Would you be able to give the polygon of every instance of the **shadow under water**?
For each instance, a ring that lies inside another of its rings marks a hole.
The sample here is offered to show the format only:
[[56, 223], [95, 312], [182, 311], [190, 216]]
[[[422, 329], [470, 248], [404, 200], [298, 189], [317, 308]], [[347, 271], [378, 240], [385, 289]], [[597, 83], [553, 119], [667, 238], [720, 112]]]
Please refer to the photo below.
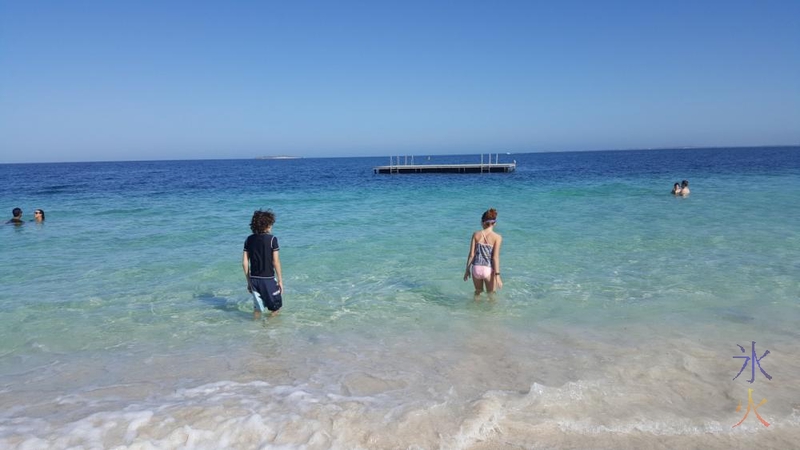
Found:
[[242, 313], [247, 312], [249, 315], [250, 311], [245, 311], [241, 309], [241, 302], [226, 298], [217, 296], [212, 293], [201, 293], [196, 295], [196, 298], [205, 305], [214, 309], [226, 312], [235, 313]]

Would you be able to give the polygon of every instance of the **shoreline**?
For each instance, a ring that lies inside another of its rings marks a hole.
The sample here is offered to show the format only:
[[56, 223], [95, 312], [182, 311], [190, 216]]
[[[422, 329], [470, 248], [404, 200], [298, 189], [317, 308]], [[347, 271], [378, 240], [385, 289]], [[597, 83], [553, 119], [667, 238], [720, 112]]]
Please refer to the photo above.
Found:
[[[105, 447], [151, 445], [161, 448], [182, 448], [188, 440], [204, 447], [234, 441], [238, 446], [283, 445], [319, 448], [419, 446], [423, 448], [541, 448], [569, 446], [583, 448], [651, 448], [669, 443], [712, 449], [758, 441], [763, 448], [778, 447], [800, 436], [800, 403], [790, 400], [799, 387], [800, 355], [792, 355], [793, 340], [766, 339], [764, 346], [773, 352], [762, 362], [778, 383], [755, 380], [756, 396], [770, 400], [758, 410], [772, 425], [767, 429], [751, 416], [737, 430], [731, 427], [744, 414], [735, 412], [736, 402], [746, 398], [748, 383], [730, 380], [737, 370], [733, 355], [736, 327], [717, 328], [727, 339], [707, 338], [709, 329], [677, 334], [668, 324], [654, 331], [651, 326], [635, 326], [617, 332], [554, 328], [517, 334], [487, 322], [470, 331], [465, 323], [432, 339], [425, 329], [385, 338], [377, 346], [371, 332], [363, 334], [321, 332], [282, 340], [282, 345], [259, 348], [243, 347], [208, 359], [201, 345], [183, 356], [163, 353], [108, 366], [89, 355], [71, 371], [62, 366], [50, 369], [70, 378], [91, 370], [106, 372], [113, 366], [117, 382], [107, 385], [92, 383], [59, 394], [42, 381], [45, 374], [38, 373], [25, 383], [35, 383], [37, 390], [5, 392], [4, 396], [20, 406], [3, 413], [0, 425], [14, 425], [0, 436], [0, 442], [12, 447], [45, 442]], [[251, 333], [269, 333], [269, 324], [252, 323]], [[314, 342], [338, 342], [335, 348]]]

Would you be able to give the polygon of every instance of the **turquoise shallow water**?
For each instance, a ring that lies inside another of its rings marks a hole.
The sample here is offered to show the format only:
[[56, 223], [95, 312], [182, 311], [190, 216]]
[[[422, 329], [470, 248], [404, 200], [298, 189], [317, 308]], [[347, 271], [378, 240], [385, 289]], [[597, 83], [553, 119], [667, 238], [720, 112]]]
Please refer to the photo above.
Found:
[[[371, 167], [388, 162], [381, 158], [0, 165], [5, 185], [0, 192], [5, 208], [45, 209], [47, 223], [1, 228], [0, 321], [0, 442], [4, 447], [163, 448], [277, 447], [300, 448], [561, 448], [735, 447], [759, 443], [778, 449], [798, 438], [800, 370], [796, 325], [800, 316], [800, 148], [761, 148], [502, 155], [519, 163], [515, 174], [373, 176]], [[254, 323], [241, 269], [241, 250], [253, 209], [275, 209], [285, 276], [285, 310], [275, 319]], [[494, 301], [473, 301], [471, 284], [461, 281], [470, 237], [487, 207], [499, 209], [498, 231], [505, 237], [502, 259], [505, 287]], [[774, 379], [732, 380], [742, 363], [738, 343], [749, 350], [750, 341], [770, 353], [761, 362]], [[769, 402], [757, 410], [772, 424], [767, 428], [751, 417], [734, 429], [742, 414], [734, 410], [750, 389]], [[672, 182], [689, 178], [693, 192], [687, 199], [669, 196]], [[473, 162], [476, 156], [432, 157], [433, 162]]]

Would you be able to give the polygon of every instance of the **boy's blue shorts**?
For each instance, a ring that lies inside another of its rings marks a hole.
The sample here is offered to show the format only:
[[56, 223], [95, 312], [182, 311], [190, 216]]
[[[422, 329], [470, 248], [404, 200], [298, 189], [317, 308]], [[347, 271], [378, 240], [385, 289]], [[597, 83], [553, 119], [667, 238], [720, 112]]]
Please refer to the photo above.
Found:
[[265, 308], [271, 311], [278, 311], [282, 306], [282, 293], [278, 284], [275, 278], [250, 277], [250, 285], [254, 301], [254, 309], [262, 312]]

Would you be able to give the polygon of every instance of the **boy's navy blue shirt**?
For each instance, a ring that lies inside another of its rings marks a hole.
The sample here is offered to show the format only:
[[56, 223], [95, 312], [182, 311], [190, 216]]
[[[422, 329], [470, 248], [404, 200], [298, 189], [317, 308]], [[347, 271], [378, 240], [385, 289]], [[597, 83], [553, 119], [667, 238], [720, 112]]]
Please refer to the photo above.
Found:
[[279, 250], [278, 240], [274, 235], [266, 234], [253, 234], [248, 237], [244, 244], [244, 249], [248, 254], [250, 262], [250, 276], [257, 277], [275, 277], [275, 272], [273, 262], [273, 252]]

